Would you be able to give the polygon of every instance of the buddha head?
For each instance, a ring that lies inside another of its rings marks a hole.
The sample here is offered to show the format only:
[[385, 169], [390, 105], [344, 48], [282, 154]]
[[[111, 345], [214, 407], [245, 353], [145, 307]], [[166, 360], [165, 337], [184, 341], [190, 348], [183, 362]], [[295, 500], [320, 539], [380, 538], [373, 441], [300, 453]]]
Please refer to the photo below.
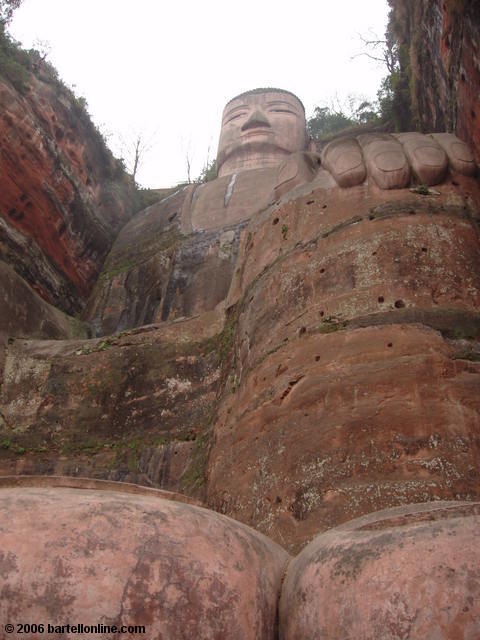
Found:
[[308, 143], [304, 106], [294, 94], [284, 90], [273, 88], [260, 88], [243, 93], [229, 101], [224, 109], [217, 158], [217, 167], [218, 177], [250, 169], [277, 166], [289, 153], [306, 150]]

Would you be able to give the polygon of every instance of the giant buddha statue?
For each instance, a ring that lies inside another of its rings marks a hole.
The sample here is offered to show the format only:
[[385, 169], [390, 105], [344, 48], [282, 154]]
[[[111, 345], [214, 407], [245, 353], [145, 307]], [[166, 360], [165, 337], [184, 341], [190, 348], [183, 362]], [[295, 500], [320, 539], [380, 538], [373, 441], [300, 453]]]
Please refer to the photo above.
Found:
[[[473, 156], [467, 145], [448, 132], [426, 135], [418, 133], [387, 134], [383, 133], [364, 133], [340, 135], [326, 144], [316, 143], [307, 136], [305, 112], [302, 102], [291, 92], [275, 88], [259, 88], [240, 94], [229, 101], [224, 109], [217, 156], [218, 178], [204, 184], [189, 185], [135, 216], [122, 230], [112, 250], [86, 311], [86, 319], [92, 322], [96, 333], [100, 335], [144, 324], [193, 315], [212, 309], [226, 297], [232, 277], [240, 231], [254, 215], [277, 202], [295, 198], [301, 193], [322, 189], [328, 192], [362, 186], [364, 192], [374, 193], [400, 189], [416, 184], [431, 186], [443, 182], [449, 170], [468, 176], [475, 174], [476, 167]], [[172, 239], [178, 232], [190, 239], [180, 247], [177, 241], [173, 247]], [[194, 237], [198, 232], [203, 234], [200, 242]]]
[[[182, 188], [138, 214], [120, 231], [90, 301], [86, 316], [98, 334], [120, 333], [102, 340], [48, 341], [9, 340], [5, 343], [0, 418], [13, 436], [24, 433], [36, 447], [8, 452], [0, 482], [0, 536], [0, 613], [7, 633], [50, 632], [73, 638], [67, 622], [101, 626], [99, 633], [112, 638], [120, 624], [141, 625], [146, 637], [258, 640], [317, 638], [408, 638], [448, 640], [480, 637], [480, 440], [480, 300], [479, 185], [471, 177], [477, 169], [467, 145], [450, 133], [361, 133], [340, 136], [320, 146], [307, 138], [303, 105], [295, 95], [279, 89], [255, 89], [231, 99], [223, 113], [215, 180]], [[16, 476], [39, 473], [89, 478]], [[28, 610], [31, 624], [22, 625], [18, 614]], [[0, 449], [13, 449], [13, 441], [2, 440]]]

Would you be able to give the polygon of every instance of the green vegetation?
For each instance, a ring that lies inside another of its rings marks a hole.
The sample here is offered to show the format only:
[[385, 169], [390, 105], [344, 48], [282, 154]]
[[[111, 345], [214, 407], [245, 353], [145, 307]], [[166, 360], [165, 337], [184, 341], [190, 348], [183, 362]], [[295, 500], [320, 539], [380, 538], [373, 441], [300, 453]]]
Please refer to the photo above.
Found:
[[111, 337], [108, 337], [100, 343], [97, 348], [96, 351], [105, 351], [109, 349], [114, 343], [115, 345], [115, 339]]
[[288, 231], [288, 226], [285, 224], [283, 224], [281, 228], [281, 232], [282, 234], [283, 240], [286, 240], [286, 238]]
[[372, 126], [381, 124], [383, 121], [377, 105], [367, 101], [362, 100], [355, 106], [355, 99], [351, 99], [350, 104], [348, 108], [340, 105], [332, 106], [315, 107], [313, 116], [307, 120], [307, 130], [310, 136], [315, 140], [320, 140], [328, 138], [336, 134], [354, 127], [365, 126]]
[[335, 332], [340, 330], [346, 328], [348, 323], [340, 320], [334, 316], [328, 316], [323, 319], [317, 329], [317, 333], [324, 334]]
[[196, 439], [196, 444], [193, 453], [192, 460], [187, 470], [182, 477], [180, 484], [182, 490], [188, 493], [192, 493], [199, 489], [205, 483], [205, 474], [210, 436], [210, 431], [205, 431], [201, 436]]
[[400, 3], [395, 0], [388, 0], [390, 10], [387, 28], [383, 39], [367, 40], [362, 38], [365, 50], [362, 54], [374, 60], [385, 63], [387, 74], [382, 81], [375, 101], [371, 102], [360, 99], [350, 98], [347, 105], [316, 106], [312, 117], [307, 120], [307, 130], [312, 138], [319, 141], [328, 139], [335, 135], [353, 128], [380, 128], [380, 130], [397, 132], [419, 130], [419, 125], [414, 115], [415, 89], [411, 65], [409, 46], [407, 42], [405, 8], [399, 19], [395, 10]]
[[22, 94], [27, 93], [29, 87], [30, 73], [34, 60], [34, 56], [30, 53], [21, 49], [18, 44], [11, 39], [5, 32], [0, 22], [0, 76], [8, 81]]
[[212, 180], [216, 179], [217, 176], [216, 159], [206, 163], [197, 179], [194, 181], [197, 183], [205, 183]]
[[428, 186], [421, 184], [416, 187], [411, 189], [411, 191], [416, 193], [420, 195], [430, 195], [430, 191], [428, 187]]
[[219, 345], [218, 349], [220, 361], [222, 364], [226, 362], [232, 348], [236, 329], [237, 321], [237, 316], [235, 315], [229, 318], [228, 318], [219, 339]]
[[0, 28], [4, 29], [6, 25], [8, 25], [11, 20], [13, 16], [13, 12], [18, 9], [21, 4], [23, 0], [0, 0]]

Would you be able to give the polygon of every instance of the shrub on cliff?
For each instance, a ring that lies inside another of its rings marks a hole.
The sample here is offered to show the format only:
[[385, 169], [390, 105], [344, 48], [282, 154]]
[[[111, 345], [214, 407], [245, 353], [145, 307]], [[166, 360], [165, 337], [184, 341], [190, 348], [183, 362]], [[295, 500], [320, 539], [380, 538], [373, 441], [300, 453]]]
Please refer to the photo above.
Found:
[[9, 82], [21, 93], [27, 93], [29, 82], [29, 76], [31, 64], [28, 53], [24, 51], [8, 36], [0, 23], [0, 76]]
[[200, 183], [204, 183], [215, 179], [217, 177], [216, 158], [210, 162], [207, 162], [203, 168], [201, 173], [195, 181], [195, 182]]
[[381, 124], [382, 120], [377, 105], [368, 101], [354, 98], [350, 98], [348, 107], [338, 105], [337, 107], [331, 106], [315, 107], [313, 116], [307, 120], [307, 130], [310, 136], [315, 140], [321, 140], [350, 129], [365, 126], [371, 127]]
[[0, 0], [0, 27], [3, 31], [7, 24], [8, 25], [12, 18], [14, 11], [19, 8], [23, 0]]

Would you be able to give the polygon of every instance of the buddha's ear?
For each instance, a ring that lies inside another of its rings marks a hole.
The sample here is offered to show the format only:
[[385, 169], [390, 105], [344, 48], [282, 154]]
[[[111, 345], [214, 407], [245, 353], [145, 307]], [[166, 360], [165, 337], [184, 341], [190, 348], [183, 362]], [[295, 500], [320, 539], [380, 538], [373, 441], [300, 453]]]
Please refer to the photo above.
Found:
[[310, 152], [315, 153], [317, 152], [317, 147], [315, 141], [310, 137], [307, 142], [307, 146], [306, 150]]

